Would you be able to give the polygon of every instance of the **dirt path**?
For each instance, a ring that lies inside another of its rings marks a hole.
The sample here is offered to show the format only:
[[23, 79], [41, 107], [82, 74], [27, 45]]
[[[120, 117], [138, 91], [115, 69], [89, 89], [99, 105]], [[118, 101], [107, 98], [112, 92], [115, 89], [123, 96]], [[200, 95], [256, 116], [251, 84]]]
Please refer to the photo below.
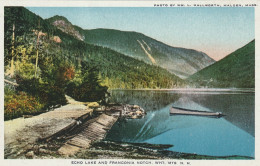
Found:
[[76, 101], [71, 98], [66, 96], [68, 104], [59, 108], [53, 110], [30, 118], [18, 118], [13, 120], [5, 121], [4, 124], [4, 134], [5, 154], [5, 158], [14, 157], [22, 153], [29, 151], [31, 147], [35, 144], [37, 140], [44, 139], [51, 137], [74, 125], [76, 125], [78, 120], [86, 118], [90, 114], [91, 114], [93, 110], [88, 108], [85, 103]]

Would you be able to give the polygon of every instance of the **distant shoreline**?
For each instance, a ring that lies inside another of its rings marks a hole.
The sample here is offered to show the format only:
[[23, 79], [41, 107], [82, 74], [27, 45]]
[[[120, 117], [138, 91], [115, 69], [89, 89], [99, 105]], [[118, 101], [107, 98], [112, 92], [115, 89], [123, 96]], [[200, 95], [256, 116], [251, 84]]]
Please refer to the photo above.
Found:
[[118, 90], [131, 91], [168, 91], [185, 92], [233, 92], [250, 93], [255, 93], [255, 88], [175, 88], [171, 89], [109, 89], [114, 91]]

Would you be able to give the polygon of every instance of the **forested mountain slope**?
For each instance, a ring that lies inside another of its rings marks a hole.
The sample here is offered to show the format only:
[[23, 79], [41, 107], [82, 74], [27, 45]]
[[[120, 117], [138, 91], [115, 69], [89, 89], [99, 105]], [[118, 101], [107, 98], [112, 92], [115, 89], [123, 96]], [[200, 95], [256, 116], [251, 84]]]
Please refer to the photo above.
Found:
[[140, 33], [134, 32], [129, 32], [110, 29], [104, 29], [84, 30], [80, 27], [74, 26], [64, 17], [60, 16], [55, 16], [48, 19], [50, 23], [68, 34], [72, 34], [87, 43], [105, 47], [112, 49], [118, 52], [136, 59], [141, 60], [148, 64], [152, 64], [166, 69], [170, 72], [180, 77], [185, 78], [194, 73], [211, 64], [215, 62], [215, 61], [204, 53], [195, 50], [183, 48], [172, 47], [161, 42], [144, 35]]
[[[34, 65], [36, 60], [35, 61], [37, 42], [37, 38], [36, 34], [40, 31], [42, 35], [39, 39], [39, 71], [43, 70], [44, 63], [47, 63], [46, 58], [51, 59], [53, 63], [55, 59], [60, 59], [66, 63], [72, 64], [77, 68], [84, 64], [88, 66], [95, 66], [99, 71], [99, 77], [103, 83], [111, 88], [127, 88], [131, 89], [142, 88], [169, 88], [182, 86], [184, 85], [184, 81], [178, 77], [164, 69], [160, 68], [161, 67], [151, 65], [117, 52], [111, 49], [86, 43], [83, 36], [71, 29], [71, 25], [67, 25], [63, 28], [54, 26], [50, 22], [50, 20], [45, 20], [31, 12], [27, 9], [22, 7], [5, 7], [5, 69], [9, 65], [12, 55], [12, 40], [13, 26], [15, 26], [15, 45], [14, 43], [15, 53], [14, 57], [16, 62], [21, 61], [24, 54], [28, 54], [30, 58], [30, 64]], [[22, 51], [26, 49], [26, 53]], [[48, 64], [52, 66], [56, 64]]]
[[255, 88], [255, 39], [241, 48], [235, 51], [216, 63], [198, 72], [191, 76], [187, 79], [192, 82], [198, 86], [217, 87], [225, 87], [248, 88]]

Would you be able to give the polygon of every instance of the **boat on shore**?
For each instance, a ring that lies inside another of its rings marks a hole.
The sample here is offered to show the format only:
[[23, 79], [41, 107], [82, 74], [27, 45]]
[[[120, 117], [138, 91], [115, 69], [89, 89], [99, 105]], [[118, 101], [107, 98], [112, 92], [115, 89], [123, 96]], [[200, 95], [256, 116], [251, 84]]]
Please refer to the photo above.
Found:
[[185, 115], [200, 116], [215, 117], [220, 117], [225, 116], [221, 113], [223, 112], [214, 112], [204, 111], [194, 110], [182, 108], [177, 107], [173, 106], [170, 109], [170, 114], [173, 115]]

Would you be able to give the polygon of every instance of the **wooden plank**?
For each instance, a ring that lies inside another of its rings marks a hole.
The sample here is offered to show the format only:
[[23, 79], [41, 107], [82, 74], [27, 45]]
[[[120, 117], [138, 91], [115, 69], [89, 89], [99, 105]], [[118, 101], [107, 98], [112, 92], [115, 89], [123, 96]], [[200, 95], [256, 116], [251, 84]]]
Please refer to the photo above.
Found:
[[10, 80], [4, 79], [4, 82], [13, 86], [14, 86], [18, 87], [19, 85], [17, 83], [9, 81]]
[[59, 151], [61, 151], [66, 154], [68, 153], [67, 150], [71, 149], [74, 151], [68, 154], [74, 154], [78, 151], [74, 150], [73, 150], [73, 146], [75, 146], [79, 148], [88, 148], [91, 146], [91, 142], [96, 141], [98, 141], [104, 139], [107, 133], [107, 129], [110, 129], [117, 120], [117, 117], [110, 116], [105, 114], [103, 114], [98, 117], [90, 120], [86, 122], [76, 129], [73, 133], [77, 133], [74, 137], [69, 140], [61, 147]]
[[102, 116], [97, 120], [97, 123], [99, 123], [107, 127], [107, 128], [111, 128], [113, 125], [117, 120], [117, 118], [112, 117], [114, 116], [102, 115], [104, 116], [100, 115]]
[[77, 136], [73, 138], [66, 143], [72, 145], [79, 147], [86, 148], [90, 147], [91, 141], [91, 140], [85, 138], [83, 139], [79, 137], [77, 137]]
[[95, 123], [91, 123], [88, 127], [88, 129], [92, 130], [96, 130], [94, 129], [99, 130], [103, 130], [105, 129], [102, 129], [106, 127], [98, 123], [94, 122]]
[[92, 131], [87, 131], [89, 132], [85, 133], [85, 135], [87, 138], [91, 136], [95, 136], [98, 137], [106, 134], [106, 132], [95, 131], [91, 130]]
[[96, 136], [100, 135], [103, 135], [107, 133], [104, 131], [96, 131], [90, 130], [86, 130], [86, 132], [80, 134], [83, 135], [86, 137], [86, 138], [91, 135], [98, 135]]
[[52, 134], [47, 135], [47, 134], [43, 137], [41, 137], [37, 140], [42, 141], [44, 140], [49, 141], [55, 137], [62, 134], [63, 133], [64, 133], [74, 126], [75, 126], [77, 122], [74, 120], [72, 120], [74, 121], [70, 124], [61, 129], [56, 131]]

